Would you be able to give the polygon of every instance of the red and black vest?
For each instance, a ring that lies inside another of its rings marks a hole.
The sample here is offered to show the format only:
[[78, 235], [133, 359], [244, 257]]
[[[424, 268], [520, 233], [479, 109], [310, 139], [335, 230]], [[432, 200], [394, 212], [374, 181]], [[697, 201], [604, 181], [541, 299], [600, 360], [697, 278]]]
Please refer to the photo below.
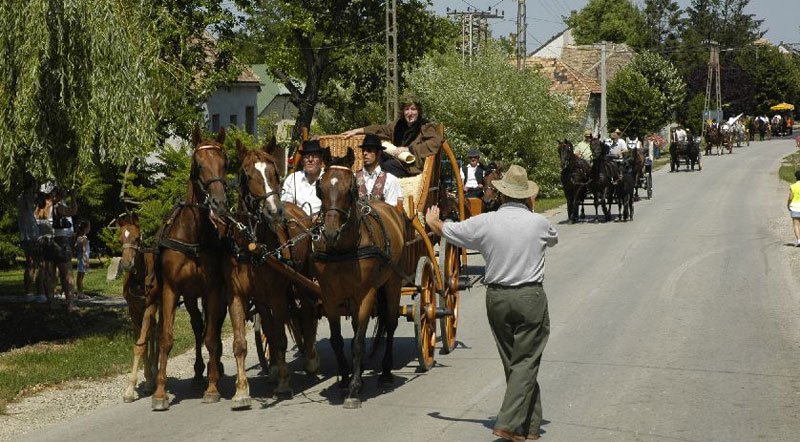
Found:
[[362, 169], [356, 173], [356, 182], [358, 186], [359, 195], [359, 199], [376, 200], [384, 201], [384, 194], [383, 190], [385, 185], [387, 172], [381, 170], [372, 189], [372, 191], [368, 194], [366, 187], [366, 181], [364, 177], [364, 170]]

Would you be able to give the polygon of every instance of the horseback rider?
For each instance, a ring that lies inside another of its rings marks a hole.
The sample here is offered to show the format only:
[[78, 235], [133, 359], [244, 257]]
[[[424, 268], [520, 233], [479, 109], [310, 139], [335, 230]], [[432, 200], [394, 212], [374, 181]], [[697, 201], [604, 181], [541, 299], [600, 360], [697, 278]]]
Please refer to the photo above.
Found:
[[361, 145], [363, 160], [363, 168], [356, 173], [356, 182], [358, 186], [359, 194], [359, 198], [363, 200], [379, 200], [393, 206], [397, 205], [398, 200], [402, 200], [400, 185], [398, 178], [380, 168], [379, 159], [386, 147], [382, 145], [380, 138], [376, 135], [367, 133]]

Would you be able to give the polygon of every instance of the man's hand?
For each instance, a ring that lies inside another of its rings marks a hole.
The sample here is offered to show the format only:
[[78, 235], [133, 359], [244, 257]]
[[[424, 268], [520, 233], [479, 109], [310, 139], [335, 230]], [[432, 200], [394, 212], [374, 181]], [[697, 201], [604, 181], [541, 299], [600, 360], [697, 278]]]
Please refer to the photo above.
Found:
[[438, 236], [442, 236], [443, 223], [440, 219], [440, 211], [437, 205], [432, 205], [427, 211], [425, 216], [425, 220], [428, 227]]
[[355, 128], [357, 129], [352, 129], [342, 133], [341, 135], [346, 139], [350, 138], [353, 136], [363, 133], [363, 128]]

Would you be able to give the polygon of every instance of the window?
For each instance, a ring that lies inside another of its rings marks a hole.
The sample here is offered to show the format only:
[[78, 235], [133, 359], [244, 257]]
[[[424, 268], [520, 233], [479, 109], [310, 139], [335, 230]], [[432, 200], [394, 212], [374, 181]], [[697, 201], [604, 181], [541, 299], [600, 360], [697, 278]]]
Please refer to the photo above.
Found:
[[218, 132], [220, 128], [220, 115], [218, 114], [214, 114], [212, 115], [211, 124], [211, 128], [212, 132]]
[[245, 109], [246, 114], [245, 119], [245, 128], [246, 132], [252, 135], [255, 135], [255, 114], [254, 110], [255, 110], [253, 106], [246, 106]]
[[238, 115], [236, 114], [231, 114], [230, 117], [230, 126], [238, 126]]

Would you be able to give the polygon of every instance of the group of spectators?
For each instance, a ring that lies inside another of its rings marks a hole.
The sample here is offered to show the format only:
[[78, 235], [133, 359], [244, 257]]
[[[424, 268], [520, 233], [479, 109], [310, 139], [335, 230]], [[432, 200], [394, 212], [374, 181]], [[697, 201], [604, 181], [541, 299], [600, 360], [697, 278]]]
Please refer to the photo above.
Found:
[[[23, 191], [18, 198], [18, 223], [21, 247], [25, 254], [25, 263], [23, 280], [26, 296], [36, 302], [54, 304], [56, 298], [64, 297], [69, 311], [76, 310], [75, 300], [87, 297], [83, 291], [84, 277], [89, 268], [89, 261], [90, 248], [87, 236], [91, 228], [89, 220], [76, 220], [77, 206], [75, 198], [70, 190], [48, 182], [37, 186], [33, 179], [29, 177]], [[77, 293], [74, 288], [72, 274], [72, 258], [77, 257], [78, 268], [77, 283]], [[61, 293], [55, 294], [56, 279], [60, 281]]]

